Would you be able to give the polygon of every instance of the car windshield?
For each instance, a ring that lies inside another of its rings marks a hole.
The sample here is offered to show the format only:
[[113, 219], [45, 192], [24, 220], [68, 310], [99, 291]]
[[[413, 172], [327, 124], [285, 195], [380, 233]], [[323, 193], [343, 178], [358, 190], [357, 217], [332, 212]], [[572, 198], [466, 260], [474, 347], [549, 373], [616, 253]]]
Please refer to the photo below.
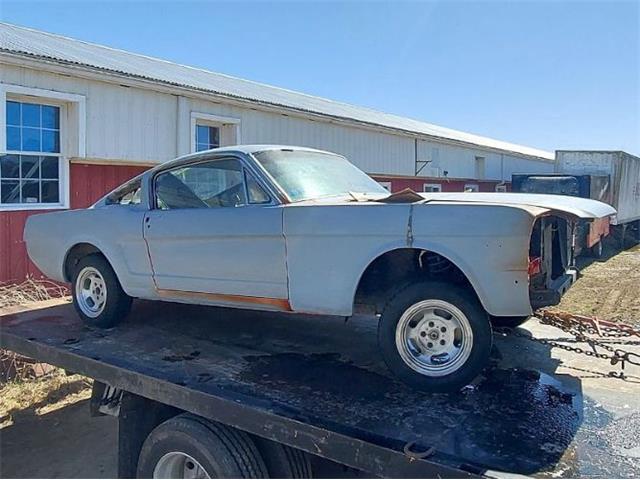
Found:
[[388, 191], [366, 174], [353, 165], [341, 156], [319, 152], [296, 150], [272, 150], [256, 153], [255, 157], [292, 201], [298, 201], [323, 197], [345, 195], [351, 192], [365, 194], [372, 194], [377, 197], [381, 195], [388, 195]]

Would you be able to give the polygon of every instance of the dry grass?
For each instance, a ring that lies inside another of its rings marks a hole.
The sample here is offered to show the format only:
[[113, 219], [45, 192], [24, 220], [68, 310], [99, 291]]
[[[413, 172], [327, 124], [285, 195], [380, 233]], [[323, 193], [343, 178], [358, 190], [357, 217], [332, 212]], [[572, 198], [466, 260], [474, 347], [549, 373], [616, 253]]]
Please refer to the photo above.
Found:
[[[0, 429], [12, 424], [17, 415], [41, 415], [64, 406], [90, 397], [91, 380], [79, 375], [67, 375], [64, 370], [50, 367], [7, 350], [0, 349], [0, 366], [3, 370], [0, 377], [9, 377], [9, 381], [0, 383]], [[28, 279], [19, 284], [0, 284], [0, 309], [14, 307], [34, 302], [48, 300], [68, 295], [68, 288], [47, 280]]]
[[0, 309], [22, 305], [33, 302], [42, 301], [65, 296], [70, 294], [67, 287], [48, 280], [36, 280], [30, 278], [19, 284], [0, 284]]
[[597, 316], [605, 320], [620, 321], [640, 327], [640, 245], [620, 252], [611, 252], [616, 254], [601, 261], [595, 261], [582, 270], [582, 276], [563, 298], [559, 308], [573, 313], [591, 316]]
[[66, 375], [65, 370], [55, 369], [46, 376], [26, 381], [14, 381], [4, 384], [0, 389], [0, 429], [11, 425], [17, 416], [42, 415], [79, 401], [87, 399], [91, 396], [91, 381], [79, 375]]

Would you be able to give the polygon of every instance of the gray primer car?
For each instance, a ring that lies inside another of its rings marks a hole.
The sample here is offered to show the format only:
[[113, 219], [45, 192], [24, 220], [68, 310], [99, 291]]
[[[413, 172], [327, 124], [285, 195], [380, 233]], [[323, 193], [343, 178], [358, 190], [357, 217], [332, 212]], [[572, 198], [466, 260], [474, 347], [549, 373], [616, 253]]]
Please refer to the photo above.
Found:
[[458, 389], [474, 378], [487, 363], [492, 342], [491, 323], [514, 326], [526, 319], [535, 307], [556, 303], [575, 277], [562, 247], [571, 231], [566, 227], [579, 218], [601, 218], [616, 213], [610, 206], [593, 200], [556, 196], [499, 193], [417, 194], [413, 192], [391, 195], [342, 156], [311, 149], [277, 146], [242, 146], [200, 152], [159, 165], [123, 185], [87, 209], [29, 216], [24, 235], [31, 259], [49, 278], [72, 283], [73, 301], [80, 316], [92, 326], [110, 327], [128, 314], [132, 297], [252, 309], [348, 316], [360, 309], [379, 314], [378, 341], [388, 367], [404, 381], [424, 390], [443, 391]]

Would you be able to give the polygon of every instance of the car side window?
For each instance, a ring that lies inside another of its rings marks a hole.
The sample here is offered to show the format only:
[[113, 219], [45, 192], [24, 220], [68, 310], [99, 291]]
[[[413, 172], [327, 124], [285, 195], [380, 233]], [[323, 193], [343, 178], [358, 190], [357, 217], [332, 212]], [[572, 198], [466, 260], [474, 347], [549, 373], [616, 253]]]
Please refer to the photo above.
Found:
[[137, 179], [127, 183], [107, 197], [106, 202], [107, 205], [135, 205], [140, 204], [141, 199], [140, 195], [141, 191], [141, 179]]
[[234, 207], [247, 205], [247, 201], [245, 191], [243, 169], [240, 161], [233, 159], [225, 159], [198, 163], [178, 168], [161, 173], [155, 179], [155, 191], [157, 206], [162, 209], [203, 208]]
[[271, 200], [269, 196], [263, 188], [255, 178], [249, 171], [245, 171], [245, 179], [247, 187], [248, 198], [250, 204], [262, 204], [269, 203]]

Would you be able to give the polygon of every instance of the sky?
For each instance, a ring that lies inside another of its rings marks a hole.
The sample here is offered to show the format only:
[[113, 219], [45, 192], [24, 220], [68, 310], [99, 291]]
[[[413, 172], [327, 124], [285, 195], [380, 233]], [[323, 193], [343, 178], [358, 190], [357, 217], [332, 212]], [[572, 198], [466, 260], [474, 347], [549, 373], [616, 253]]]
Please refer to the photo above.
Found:
[[640, 155], [640, 0], [626, 1], [393, 1], [309, 1], [287, 2], [257, 1], [133, 1], [125, 2], [0, 0], [0, 20], [113, 47], [400, 115], [464, 131], [552, 151], [556, 149], [594, 149], [623, 150]]

